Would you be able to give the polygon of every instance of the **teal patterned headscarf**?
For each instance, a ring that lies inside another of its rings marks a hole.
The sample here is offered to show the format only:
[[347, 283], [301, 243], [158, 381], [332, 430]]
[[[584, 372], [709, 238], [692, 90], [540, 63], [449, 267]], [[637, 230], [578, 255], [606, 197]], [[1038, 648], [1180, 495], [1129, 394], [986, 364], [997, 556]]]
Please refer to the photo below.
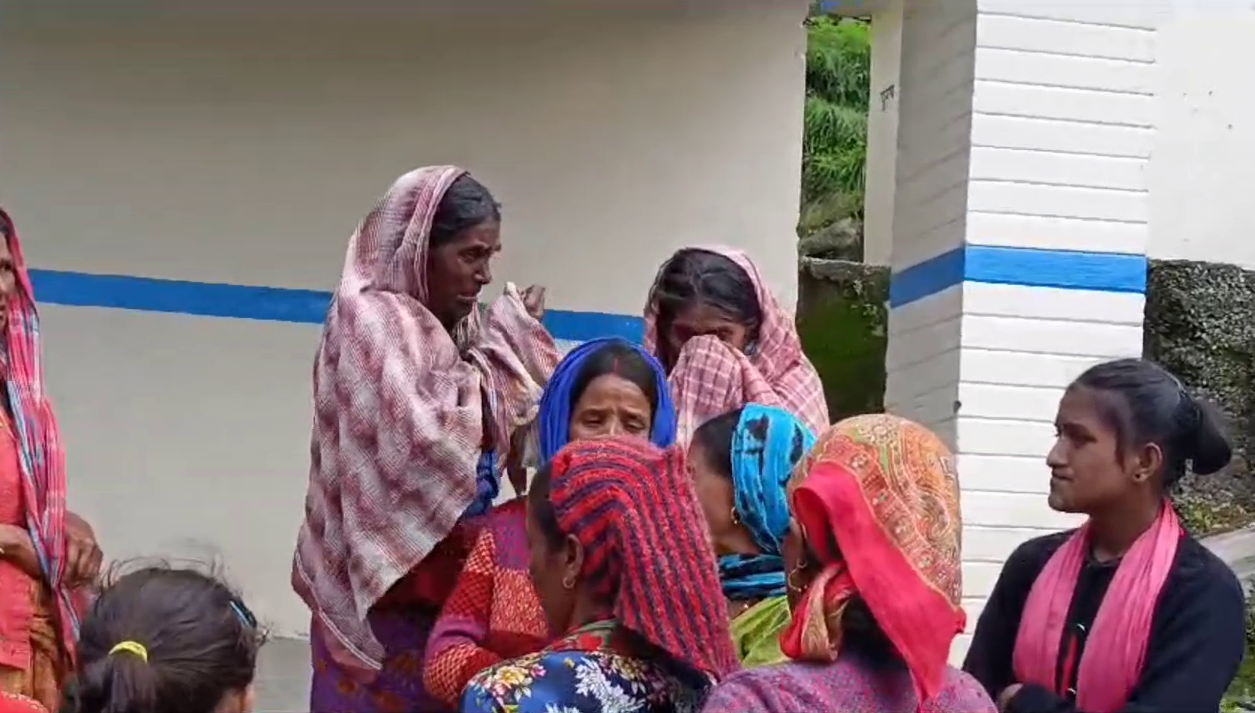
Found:
[[731, 443], [731, 472], [735, 494], [734, 505], [737, 518], [750, 533], [761, 552], [757, 555], [730, 555], [719, 558], [720, 576], [725, 595], [734, 600], [758, 599], [783, 594], [786, 586], [782, 548], [790, 520], [787, 486], [795, 466], [815, 443], [815, 436], [799, 419], [783, 409], [749, 403], [743, 409]]

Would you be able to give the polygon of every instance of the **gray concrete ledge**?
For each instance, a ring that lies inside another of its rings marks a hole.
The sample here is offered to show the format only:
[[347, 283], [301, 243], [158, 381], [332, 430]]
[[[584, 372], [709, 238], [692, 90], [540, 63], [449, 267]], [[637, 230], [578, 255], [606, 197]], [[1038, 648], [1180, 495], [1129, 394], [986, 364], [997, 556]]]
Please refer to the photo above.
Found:
[[1242, 529], [1205, 538], [1202, 540], [1203, 544], [1230, 566], [1242, 581], [1250, 594], [1255, 573], [1255, 524]]

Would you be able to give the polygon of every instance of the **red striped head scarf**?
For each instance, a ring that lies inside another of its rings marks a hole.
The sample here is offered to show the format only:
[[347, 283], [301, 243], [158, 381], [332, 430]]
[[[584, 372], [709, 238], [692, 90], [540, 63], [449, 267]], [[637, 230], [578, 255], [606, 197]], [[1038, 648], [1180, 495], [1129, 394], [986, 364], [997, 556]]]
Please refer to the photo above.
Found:
[[832, 661], [842, 648], [842, 618], [851, 597], [860, 597], [909, 670], [921, 708], [943, 688], [952, 641], [964, 628], [960, 559], [961, 523], [957, 474], [951, 452], [935, 434], [914, 422], [882, 413], [852, 417], [827, 428], [795, 473], [789, 487], [793, 516], [820, 572], [808, 588], [781, 640], [783, 653], [795, 660]]
[[65, 457], [53, 408], [45, 392], [39, 320], [32, 287], [16, 230], [8, 214], [0, 209], [0, 227], [6, 235], [16, 282], [14, 293], [6, 305], [7, 319], [0, 347], [0, 365], [4, 370], [7, 403], [17, 437], [23, 492], [27, 510], [27, 526], [46, 577], [56, 593], [65, 643], [72, 644], [77, 638], [79, 620], [71, 594], [64, 585], [66, 558], [66, 503], [67, 491]]
[[567, 445], [552, 461], [550, 497], [560, 529], [577, 537], [586, 552], [581, 576], [608, 599], [616, 621], [691, 668], [720, 679], [739, 668], [708, 530], [693, 485], [685, 469], [682, 450], [675, 447], [661, 449], [643, 440], [623, 437], [581, 441]]

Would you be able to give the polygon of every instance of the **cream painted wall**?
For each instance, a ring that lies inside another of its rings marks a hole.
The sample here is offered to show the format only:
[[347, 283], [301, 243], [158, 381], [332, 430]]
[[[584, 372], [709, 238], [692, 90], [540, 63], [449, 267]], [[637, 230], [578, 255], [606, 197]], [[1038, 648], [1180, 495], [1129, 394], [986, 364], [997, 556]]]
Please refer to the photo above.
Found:
[[[1247, 0], [1141, 0], [1137, 3], [1081, 0], [1031, 0], [1017, 5], [1014, 12], [1025, 18], [1054, 19], [1112, 27], [1116, 32], [1153, 28], [1146, 48], [1156, 67], [1156, 85], [1125, 100], [1127, 111], [1148, 117], [1135, 125], [1116, 117], [1097, 117], [1085, 94], [1070, 96], [1054, 105], [1054, 113], [1075, 115], [1086, 133], [1109, 135], [1105, 144], [1111, 157], [1147, 156], [1146, 177], [1150, 197], [1148, 255], [1154, 259], [1184, 259], [1235, 264], [1255, 270], [1255, 241], [1246, 236], [1255, 219], [1255, 203], [1249, 199], [1249, 186], [1255, 183], [1255, 97], [1247, 89], [1244, 58], [1255, 60], [1255, 48], [1249, 41], [1255, 34], [1255, 6]], [[881, 150], [883, 138], [897, 134], [897, 108], [891, 103], [886, 111], [871, 111], [867, 176], [867, 218], [865, 257], [869, 262], [888, 264], [892, 230], [893, 174], [894, 152]], [[873, 94], [898, 80], [901, 56], [899, 0], [895, 0], [874, 17], [890, 40], [873, 49]], [[1108, 245], [1093, 246], [1082, 241], [1072, 249], [1105, 249]], [[1090, 50], [1078, 44], [1074, 50], [1081, 54]], [[995, 13], [1005, 10], [996, 2], [991, 6]]]
[[1255, 221], [1255, 202], [1250, 199], [1255, 180], [1255, 95], [1250, 90], [1249, 68], [1255, 60], [1255, 7], [1249, 2], [1218, 0], [1206, 4], [1176, 0], [1158, 28], [1156, 39], [1160, 85], [1155, 107], [1156, 128], [1149, 177], [1152, 198], [1150, 206], [1150, 256], [1161, 259], [1185, 259], [1237, 264], [1247, 269], [1255, 269], [1255, 241], [1250, 234]]
[[[29, 259], [37, 268], [326, 290], [335, 285], [350, 231], [397, 175], [421, 163], [456, 162], [471, 168], [505, 203], [505, 247], [496, 279], [548, 284], [551, 308], [637, 315], [658, 262], [685, 242], [717, 240], [748, 248], [786, 302], [795, 294], [794, 230], [799, 187], [805, 2], [715, 14], [585, 14], [565, 21], [516, 15], [506, 21], [372, 15], [300, 20], [293, 16], [182, 19], [149, 11], [110, 16], [99, 28], [87, 13], [49, 22], [9, 12], [0, 26], [0, 195], [23, 235]], [[291, 551], [302, 510], [307, 471], [311, 363], [319, 332], [317, 326], [48, 305], [44, 309], [48, 370], [70, 454], [71, 504], [94, 522], [109, 556], [125, 558], [154, 552], [222, 557], [257, 609], [282, 634], [302, 633], [309, 619], [288, 585]]]

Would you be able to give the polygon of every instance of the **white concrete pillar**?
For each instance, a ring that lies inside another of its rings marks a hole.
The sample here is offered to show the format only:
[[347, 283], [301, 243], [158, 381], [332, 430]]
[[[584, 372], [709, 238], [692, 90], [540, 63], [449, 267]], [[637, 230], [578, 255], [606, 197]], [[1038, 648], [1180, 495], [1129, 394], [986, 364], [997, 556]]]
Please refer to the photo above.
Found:
[[898, 87], [902, 54], [902, 31], [904, 0], [890, 0], [871, 16], [871, 34], [870, 99], [867, 135], [864, 211], [864, 262], [876, 265], [890, 265], [892, 251], [896, 162], [899, 115]]
[[[1046, 505], [1048, 478], [1043, 459], [1054, 441], [1053, 420], [1062, 389], [1085, 367], [1101, 360], [1141, 354], [1148, 215], [1146, 171], [1153, 132], [1152, 111], [1155, 76], [1153, 3], [1056, 0], [904, 0], [894, 212], [886, 402], [888, 410], [922, 421], [942, 434], [956, 449], [963, 491], [965, 604], [971, 629], [1006, 557], [1021, 541], [1074, 523]], [[967, 649], [964, 636], [954, 652], [957, 661]]]

